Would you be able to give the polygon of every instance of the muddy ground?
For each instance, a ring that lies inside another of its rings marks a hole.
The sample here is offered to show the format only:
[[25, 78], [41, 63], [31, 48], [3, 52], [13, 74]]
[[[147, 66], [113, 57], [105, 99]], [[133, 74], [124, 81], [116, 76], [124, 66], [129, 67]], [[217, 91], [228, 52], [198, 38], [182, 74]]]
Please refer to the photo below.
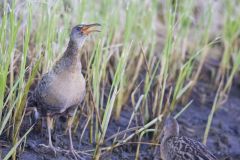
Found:
[[[239, 105], [240, 103], [240, 86], [234, 88], [225, 104], [216, 111], [210, 131], [207, 143], [208, 148], [220, 159], [225, 159], [240, 160], [240, 109]], [[210, 101], [204, 105], [199, 105], [200, 103], [196, 100], [178, 119], [180, 126], [180, 131], [182, 135], [185, 135], [201, 141], [203, 136], [209, 113], [210, 113], [213, 98], [209, 96]], [[44, 125], [42, 132], [36, 129], [30, 133], [26, 141], [25, 151], [19, 154], [19, 160], [25, 160], [29, 159], [34, 160], [53, 160], [57, 159], [60, 160], [72, 159], [71, 155], [64, 153], [58, 153], [56, 157], [55, 157], [50, 150], [46, 150], [38, 145], [47, 142], [46, 126]], [[124, 159], [128, 160], [135, 159], [136, 144], [126, 144], [103, 154], [104, 159], [114, 159], [112, 160]], [[125, 130], [129, 121], [132, 111], [131, 107], [125, 107], [124, 111], [122, 112], [121, 117], [118, 121], [112, 119], [106, 137], [109, 137], [119, 131], [117, 130]], [[57, 126], [53, 135], [54, 145], [68, 150], [68, 136], [63, 134], [65, 122], [65, 118], [60, 118], [56, 126]], [[74, 145], [76, 150], [84, 151], [93, 149], [96, 146], [89, 143], [88, 130], [80, 143], [80, 137], [82, 128], [80, 126], [74, 137]], [[140, 159], [160, 159], [159, 149], [155, 150], [155, 147], [143, 144], [140, 149]], [[4, 155], [6, 154], [10, 147], [4, 137], [1, 137], [1, 149]], [[86, 152], [90, 155], [82, 154], [81, 155], [83, 159], [92, 159], [91, 154], [94, 152]], [[29, 122], [26, 117], [22, 130], [25, 130], [24, 126], [27, 127]], [[150, 136], [146, 136], [143, 141], [148, 142], [150, 141]], [[112, 142], [110, 139], [105, 145], [109, 147]], [[86, 119], [83, 117], [80, 121], [85, 124]], [[181, 106], [177, 106], [176, 112], [180, 110]], [[131, 127], [136, 126], [135, 122]]]

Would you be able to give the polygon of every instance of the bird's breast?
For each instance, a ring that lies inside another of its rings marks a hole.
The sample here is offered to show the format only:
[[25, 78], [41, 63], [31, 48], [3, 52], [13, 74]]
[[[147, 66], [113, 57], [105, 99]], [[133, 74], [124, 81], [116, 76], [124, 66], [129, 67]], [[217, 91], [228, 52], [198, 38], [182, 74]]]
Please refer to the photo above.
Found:
[[80, 72], [64, 72], [58, 75], [57, 75], [52, 84], [50, 93], [55, 96], [58, 101], [63, 105], [63, 107], [67, 108], [71, 106], [79, 104], [83, 100], [85, 93], [86, 84], [85, 80], [83, 76]]

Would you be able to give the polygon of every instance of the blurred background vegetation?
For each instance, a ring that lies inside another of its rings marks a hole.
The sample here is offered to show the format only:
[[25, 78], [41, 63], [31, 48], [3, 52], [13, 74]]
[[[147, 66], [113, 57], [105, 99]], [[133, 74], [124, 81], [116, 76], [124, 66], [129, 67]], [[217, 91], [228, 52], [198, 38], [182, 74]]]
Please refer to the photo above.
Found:
[[[20, 130], [26, 110], [26, 101], [29, 93], [37, 83], [43, 73], [47, 72], [58, 58], [63, 54], [67, 44], [71, 27], [81, 23], [102, 23], [101, 33], [90, 37], [80, 54], [82, 58], [83, 72], [87, 81], [87, 94], [83, 106], [87, 111], [87, 129], [91, 130], [91, 141], [97, 143], [95, 157], [99, 156], [101, 152], [100, 144], [104, 143], [105, 136], [111, 117], [118, 120], [124, 107], [133, 108], [132, 118], [140, 115], [143, 126], [153, 125], [159, 117], [164, 116], [173, 111], [177, 105], [189, 106], [193, 100], [202, 104], [206, 103], [209, 99], [213, 100], [211, 113], [210, 113], [203, 141], [206, 143], [209, 128], [212, 120], [213, 114], [226, 99], [232, 86], [239, 84], [240, 42], [239, 38], [240, 26], [240, 2], [236, 0], [208, 0], [184, 0], [180, 1], [172, 0], [125, 0], [121, 1], [111, 0], [92, 1], [80, 0], [56, 0], [32, 1], [14, 0], [10, 1], [1, 0], [0, 5], [0, 137], [6, 137], [12, 143], [12, 147], [5, 159], [16, 154], [16, 150], [25, 139], [32, 128], [20, 135]], [[80, 112], [76, 116], [75, 129], [79, 124]], [[129, 119], [129, 126], [133, 120]], [[103, 132], [98, 131], [101, 126]], [[100, 120], [97, 124], [92, 122]], [[197, 96], [193, 96], [195, 91]]]

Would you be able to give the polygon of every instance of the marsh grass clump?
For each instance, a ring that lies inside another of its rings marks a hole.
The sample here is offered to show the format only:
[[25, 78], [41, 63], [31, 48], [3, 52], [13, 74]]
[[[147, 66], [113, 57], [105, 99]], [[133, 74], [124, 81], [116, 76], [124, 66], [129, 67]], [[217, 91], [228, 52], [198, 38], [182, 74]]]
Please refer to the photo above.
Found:
[[[1, 155], [3, 159], [15, 159], [24, 152], [33, 128], [26, 103], [29, 96], [44, 73], [48, 72], [54, 64], [56, 59], [61, 57], [69, 38], [70, 29], [76, 24], [97, 22], [102, 24], [101, 33], [89, 39], [80, 54], [83, 74], [86, 80], [86, 95], [81, 109], [76, 112], [73, 122], [74, 132], [79, 138], [79, 143], [87, 138], [89, 144], [96, 144], [91, 149], [82, 151], [86, 156], [99, 158], [119, 147], [129, 144], [133, 139], [138, 142], [132, 146], [137, 146], [136, 158], [141, 155], [142, 141], [146, 140], [149, 145], [158, 148], [159, 136], [163, 124], [162, 120], [171, 113], [179, 111], [178, 116], [190, 107], [196, 102], [199, 107], [211, 100], [211, 112], [205, 114], [208, 119], [202, 141], [206, 144], [214, 115], [227, 99], [232, 88], [237, 84], [239, 77], [240, 51], [239, 49], [240, 5], [237, 1], [217, 1], [211, 0], [207, 2], [199, 0], [167, 1], [148, 0], [140, 1], [136, 0], [126, 1], [103, 0], [98, 2], [78, 1], [47, 1], [43, 2], [31, 1], [14, 1], [3, 1], [0, 5], [0, 119], [0, 141], [8, 142], [8, 150]], [[114, 128], [115, 123], [123, 121], [123, 117], [128, 121], [124, 121], [124, 128]], [[59, 124], [55, 123], [57, 129]]]

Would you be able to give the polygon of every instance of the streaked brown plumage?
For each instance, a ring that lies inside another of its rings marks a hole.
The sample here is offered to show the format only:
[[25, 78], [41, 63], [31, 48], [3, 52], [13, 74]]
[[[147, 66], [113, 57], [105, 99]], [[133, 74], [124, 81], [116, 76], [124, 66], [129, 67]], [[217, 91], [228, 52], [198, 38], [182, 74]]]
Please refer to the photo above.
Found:
[[199, 142], [195, 140], [183, 136], [179, 136], [179, 128], [178, 123], [174, 118], [170, 117], [168, 118], [167, 118], [164, 124], [163, 133], [163, 137], [161, 141], [161, 158], [164, 160], [217, 160], [217, 158], [208, 150], [206, 146]]
[[88, 25], [78, 25], [72, 28], [72, 29], [68, 46], [62, 57], [58, 60], [52, 69], [48, 73], [44, 74], [42, 78], [35, 89], [28, 103], [32, 106], [36, 106], [37, 110], [40, 114], [40, 116], [47, 118], [47, 122], [49, 141], [49, 147], [56, 152], [56, 150], [52, 143], [51, 136], [51, 131], [53, 119], [52, 118], [56, 115], [65, 113], [69, 116], [68, 123], [68, 128], [70, 144], [70, 150], [75, 157], [79, 157], [77, 153], [74, 150], [72, 142], [71, 129], [72, 121], [72, 117], [74, 112], [78, 105], [83, 101], [85, 94], [85, 87], [86, 83], [84, 78], [81, 72], [82, 69], [79, 55], [78, 53], [82, 46], [88, 34], [99, 30], [91, 29], [96, 26], [101, 26], [98, 24], [92, 24]]

